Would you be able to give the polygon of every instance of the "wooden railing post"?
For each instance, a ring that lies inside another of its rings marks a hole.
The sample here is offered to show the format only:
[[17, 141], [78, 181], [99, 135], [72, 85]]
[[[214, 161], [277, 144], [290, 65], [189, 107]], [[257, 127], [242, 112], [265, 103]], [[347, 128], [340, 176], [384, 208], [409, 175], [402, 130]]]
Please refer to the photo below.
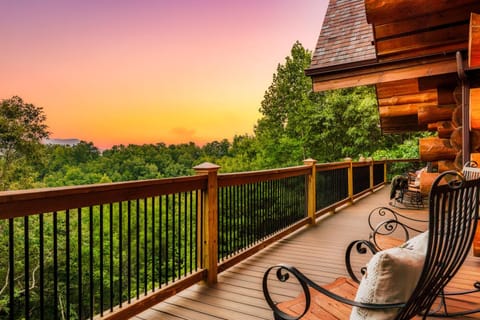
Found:
[[388, 163], [386, 159], [384, 159], [384, 183], [386, 184], [388, 181], [387, 175], [388, 171]]
[[369, 169], [370, 175], [369, 173], [370, 185], [370, 190], [373, 191], [374, 189], [374, 163], [373, 158], [370, 157], [366, 160], [370, 162]]
[[206, 162], [194, 167], [197, 175], [208, 175], [208, 180], [207, 189], [201, 193], [202, 201], [198, 201], [199, 205], [203, 205], [203, 214], [201, 222], [203, 233], [202, 237], [198, 239], [203, 239], [203, 243], [199, 244], [199, 249], [202, 248], [203, 256], [203, 268], [207, 269], [207, 277], [206, 281], [208, 285], [211, 285], [217, 283], [218, 266], [218, 182], [217, 177], [220, 166]]
[[348, 195], [350, 199], [351, 202], [353, 202], [353, 165], [352, 158], [351, 158], [348, 157], [343, 160], [350, 163], [350, 165], [348, 169]]
[[311, 166], [311, 172], [308, 176], [307, 181], [307, 208], [308, 216], [310, 219], [310, 224], [315, 224], [316, 216], [315, 218], [316, 206], [316, 165], [317, 161], [310, 158], [303, 161], [305, 165]]

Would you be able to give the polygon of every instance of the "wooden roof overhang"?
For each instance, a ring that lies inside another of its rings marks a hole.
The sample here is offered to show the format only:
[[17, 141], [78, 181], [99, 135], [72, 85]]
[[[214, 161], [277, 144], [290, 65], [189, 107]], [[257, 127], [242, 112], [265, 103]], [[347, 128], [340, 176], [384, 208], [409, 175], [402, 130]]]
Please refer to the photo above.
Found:
[[[455, 102], [453, 93], [459, 82], [458, 75], [457, 51], [466, 59], [468, 49], [470, 12], [480, 11], [480, 0], [463, 0], [453, 1], [443, 0], [433, 1], [411, 0], [360, 0], [364, 5], [366, 20], [362, 23], [369, 24], [373, 37], [373, 44], [375, 48], [375, 58], [352, 63], [332, 64], [325, 66], [313, 65], [305, 73], [312, 77], [314, 90], [319, 91], [372, 84], [376, 85], [382, 131], [386, 133], [396, 133], [428, 129], [429, 123], [451, 118]], [[331, 0], [329, 5], [338, 6], [342, 0]], [[329, 19], [327, 10], [326, 22]], [[349, 20], [343, 22], [349, 24]]]
[[[306, 70], [306, 74], [312, 77], [314, 91], [321, 91], [366, 85], [376, 85], [377, 95], [382, 131], [386, 133], [397, 133], [422, 130], [426, 130], [428, 122], [422, 121], [427, 113], [431, 114], [432, 108], [452, 108], [454, 104], [452, 93], [457, 83], [457, 64], [454, 52], [444, 55], [410, 59], [404, 59], [396, 61], [371, 62], [367, 64], [354, 66], [338, 66], [338, 68], [330, 68], [326, 70], [314, 69]], [[438, 120], [451, 116], [451, 112], [446, 111], [447, 115], [441, 116]]]

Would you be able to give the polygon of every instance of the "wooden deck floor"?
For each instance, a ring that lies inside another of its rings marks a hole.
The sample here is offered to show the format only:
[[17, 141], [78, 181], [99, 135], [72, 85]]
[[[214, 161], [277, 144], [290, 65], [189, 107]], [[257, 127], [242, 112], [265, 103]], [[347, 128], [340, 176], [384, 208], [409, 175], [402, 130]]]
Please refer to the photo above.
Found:
[[[263, 274], [267, 267], [279, 263], [287, 263], [295, 266], [318, 283], [328, 283], [340, 276], [345, 276], [344, 259], [345, 249], [349, 242], [355, 239], [361, 238], [368, 234], [366, 216], [371, 209], [380, 205], [388, 205], [388, 187], [380, 190], [371, 195], [364, 198], [336, 213], [323, 218], [317, 225], [303, 229], [291, 236], [278, 242], [236, 266], [220, 274], [218, 284], [212, 287], [200, 284], [194, 286], [136, 316], [135, 320], [153, 320], [157, 319], [176, 320], [182, 319], [201, 320], [228, 319], [273, 319], [272, 314], [264, 299], [261, 284]], [[480, 279], [480, 259], [470, 256], [466, 264], [465, 270], [454, 279], [453, 284], [457, 287], [471, 286], [474, 280]], [[465, 304], [480, 306], [480, 295], [474, 295]], [[480, 319], [480, 312], [469, 317], [458, 317], [454, 319]], [[416, 215], [425, 215], [421, 211], [404, 211]], [[289, 291], [286, 295], [292, 295]]]

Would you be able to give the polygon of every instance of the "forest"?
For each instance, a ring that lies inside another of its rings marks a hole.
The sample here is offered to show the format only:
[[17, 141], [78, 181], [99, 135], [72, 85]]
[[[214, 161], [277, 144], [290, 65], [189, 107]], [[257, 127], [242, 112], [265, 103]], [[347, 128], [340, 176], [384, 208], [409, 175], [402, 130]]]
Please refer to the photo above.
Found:
[[189, 175], [193, 173], [192, 167], [206, 161], [221, 165], [220, 172], [237, 172], [300, 165], [304, 159], [315, 158], [319, 163], [336, 161], [349, 157], [355, 160], [361, 157], [384, 158], [418, 158], [418, 134], [392, 135], [382, 135], [379, 125], [379, 116], [373, 87], [358, 87], [317, 93], [313, 92], [310, 78], [304, 75], [304, 70], [310, 65], [311, 53], [296, 41], [284, 63], [278, 65], [270, 86], [266, 90], [259, 109], [261, 116], [253, 127], [253, 133], [234, 136], [232, 140], [226, 138], [199, 146], [193, 142], [174, 145], [162, 143], [138, 145], [116, 145], [107, 150], [100, 151], [92, 142], [84, 141], [72, 146], [41, 144], [50, 135], [45, 123], [46, 117], [42, 108], [25, 102], [18, 96], [1, 100], [0, 108], [0, 190], [11, 190], [113, 182], [171, 177]]
[[[248, 171], [301, 165], [304, 159], [313, 158], [320, 163], [339, 161], [347, 157], [357, 160], [362, 157], [377, 159], [418, 158], [418, 134], [382, 135], [380, 127], [374, 87], [360, 87], [317, 93], [313, 92], [310, 78], [306, 77], [304, 71], [310, 65], [311, 53], [297, 41], [283, 63], [278, 65], [271, 84], [266, 90], [259, 109], [261, 116], [253, 126], [253, 134], [236, 135], [232, 140], [226, 138], [199, 146], [193, 142], [173, 145], [162, 143], [138, 145], [116, 145], [106, 150], [100, 150], [92, 142], [84, 141], [74, 145], [55, 145], [42, 143], [50, 136], [42, 107], [33, 105], [16, 96], [0, 100], [0, 191], [103, 183], [184, 176], [193, 175], [195, 166], [206, 161], [222, 166], [219, 173]], [[103, 282], [97, 272], [79, 271], [75, 274], [73, 270], [84, 258], [97, 268], [97, 263], [103, 263], [103, 248], [121, 248], [120, 261], [112, 260], [106, 264], [120, 272], [109, 286], [120, 284], [128, 277], [123, 273], [121, 256], [130, 256], [121, 245], [122, 241], [129, 243], [130, 233], [124, 234], [121, 226], [127, 225], [129, 230], [136, 230], [137, 244], [143, 239], [159, 252], [150, 258], [162, 262], [152, 276], [162, 282], [168, 282], [175, 270], [196, 268], [191, 257], [180, 256], [171, 244], [177, 241], [186, 251], [194, 250], [196, 221], [195, 211], [184, 211], [185, 217], [167, 214], [172, 206], [179, 208], [185, 199], [190, 199], [190, 208], [196, 208], [195, 199], [191, 194], [177, 199], [164, 198], [147, 200], [143, 203], [127, 203], [129, 215], [122, 215], [122, 203], [110, 205], [110, 216], [103, 212], [103, 205], [88, 211], [48, 213], [27, 219], [0, 220], [0, 254], [8, 257], [9, 231], [14, 242], [13, 252], [26, 258], [31, 255], [31, 267], [24, 267], [23, 259], [15, 259], [15, 304], [20, 309], [13, 316], [20, 318], [25, 317], [21, 307], [24, 303], [24, 291], [38, 292], [38, 285], [35, 281], [39, 267], [47, 275], [60, 271], [58, 280], [53, 281], [55, 289], [42, 295], [31, 295], [29, 317], [37, 318], [42, 299], [48, 302], [47, 312], [56, 312], [59, 318], [84, 318], [81, 313], [76, 315], [74, 304], [89, 306], [88, 296], [82, 297], [80, 292], [72, 293], [62, 279], [68, 279], [75, 283], [78, 279], [94, 277], [94, 283]], [[10, 314], [8, 307], [8, 285], [9, 269], [5, 258], [0, 264], [0, 318]], [[88, 228], [103, 224], [113, 230], [121, 230], [115, 234], [97, 231], [88, 244]], [[147, 227], [155, 220], [163, 224], [156, 237], [147, 233]], [[178, 234], [190, 232], [183, 241], [174, 237], [175, 219], [185, 219], [177, 221]], [[41, 256], [39, 243], [43, 244], [46, 255], [40, 260], [36, 256]], [[180, 222], [187, 224], [187, 215], [191, 225], [181, 231]], [[65, 303], [72, 303], [72, 311], [65, 307]], [[280, 187], [291, 193], [293, 187]], [[58, 303], [53, 302], [59, 294], [67, 299], [58, 298]], [[26, 276], [29, 284], [31, 289], [24, 286]], [[136, 218], [130, 217], [130, 212], [136, 212]], [[137, 255], [144, 250], [137, 246]], [[230, 226], [229, 217], [223, 223]], [[238, 240], [228, 238], [234, 244]], [[159, 209], [158, 216], [153, 207]], [[57, 257], [67, 257], [60, 261]]]

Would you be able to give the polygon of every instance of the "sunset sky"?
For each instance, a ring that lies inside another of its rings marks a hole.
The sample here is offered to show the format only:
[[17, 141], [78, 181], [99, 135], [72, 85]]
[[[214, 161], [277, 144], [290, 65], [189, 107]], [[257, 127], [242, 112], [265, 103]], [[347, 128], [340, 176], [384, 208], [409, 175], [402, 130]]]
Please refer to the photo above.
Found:
[[329, 0], [143, 0], [139, 1], [129, 0], [18, 0], [0, 2], [0, 100], [18, 95], [26, 102], [44, 108], [51, 138], [76, 138], [94, 143], [97, 147], [108, 148], [115, 144], [178, 143], [193, 141], [198, 144], [225, 138], [231, 140], [235, 134], [252, 134], [254, 126], [260, 115], [258, 110], [265, 91], [271, 83], [278, 63], [283, 63], [295, 41], [299, 40], [307, 49], [314, 50]]

